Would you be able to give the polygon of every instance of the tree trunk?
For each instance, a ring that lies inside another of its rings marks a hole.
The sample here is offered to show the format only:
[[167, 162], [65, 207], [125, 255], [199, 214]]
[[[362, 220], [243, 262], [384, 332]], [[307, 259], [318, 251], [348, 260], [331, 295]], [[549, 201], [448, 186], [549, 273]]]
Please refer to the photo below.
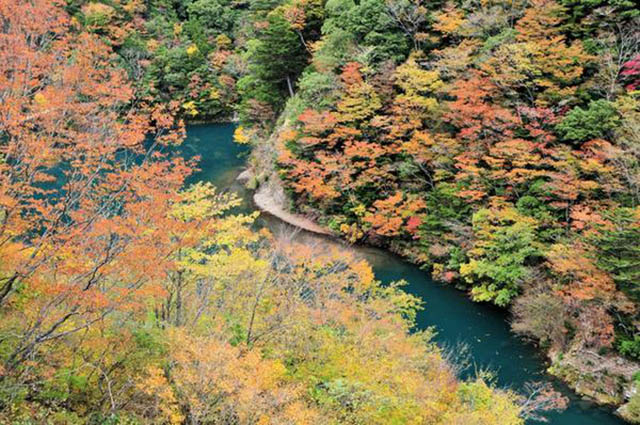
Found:
[[290, 96], [291, 97], [295, 96], [294, 95], [294, 93], [292, 83], [289, 75], [286, 76], [287, 85]]
[[4, 305], [4, 301], [8, 298], [9, 294], [13, 288], [13, 285], [18, 278], [19, 275], [16, 271], [13, 276], [8, 279], [5, 283], [0, 289], [0, 306]]
[[182, 319], [182, 281], [182, 271], [179, 271], [177, 280], [176, 301], [176, 306], [175, 325], [180, 327]]

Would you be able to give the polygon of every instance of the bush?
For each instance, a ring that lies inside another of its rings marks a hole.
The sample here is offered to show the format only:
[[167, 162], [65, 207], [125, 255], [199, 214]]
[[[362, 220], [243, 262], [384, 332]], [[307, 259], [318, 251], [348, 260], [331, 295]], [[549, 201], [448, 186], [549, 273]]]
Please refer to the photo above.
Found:
[[629, 357], [633, 358], [640, 361], [640, 335], [634, 335], [633, 339], [621, 339], [618, 344], [618, 351], [622, 354]]
[[632, 423], [640, 423], [640, 392], [638, 392], [634, 395], [633, 395], [626, 406], [626, 411], [624, 415], [625, 419]]

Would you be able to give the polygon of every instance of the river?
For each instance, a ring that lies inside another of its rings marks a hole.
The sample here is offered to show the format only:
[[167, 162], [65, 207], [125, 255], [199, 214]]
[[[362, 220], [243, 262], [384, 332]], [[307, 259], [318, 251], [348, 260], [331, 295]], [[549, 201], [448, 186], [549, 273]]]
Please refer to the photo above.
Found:
[[[442, 346], [456, 348], [460, 343], [468, 345], [471, 366], [464, 374], [471, 374], [480, 369], [488, 369], [495, 372], [498, 386], [519, 389], [527, 382], [553, 380], [555, 387], [570, 398], [570, 405], [565, 411], [548, 414], [549, 423], [556, 425], [624, 425], [624, 421], [613, 415], [611, 409], [599, 407], [578, 397], [565, 386], [545, 373], [546, 361], [534, 346], [526, 343], [510, 332], [507, 315], [504, 311], [485, 304], [471, 302], [464, 293], [446, 285], [433, 281], [428, 273], [392, 254], [379, 249], [363, 247], [352, 247], [372, 264], [377, 278], [384, 283], [403, 279], [409, 284], [404, 289], [426, 301], [425, 309], [418, 314], [417, 327], [421, 329], [433, 327], [437, 333], [435, 340]], [[236, 178], [244, 168], [248, 149], [232, 142], [234, 126], [230, 124], [189, 125], [186, 140], [180, 149], [187, 158], [198, 154], [201, 158], [199, 171], [191, 177], [191, 182], [206, 181], [213, 183], [221, 190], [237, 191], [244, 200], [243, 211], [249, 211], [255, 208], [251, 201], [251, 193], [236, 182]], [[276, 218], [263, 214], [260, 224], [269, 227], [274, 233], [283, 232], [291, 233], [293, 229]], [[299, 240], [317, 243], [340, 243], [300, 231], [296, 236]]]

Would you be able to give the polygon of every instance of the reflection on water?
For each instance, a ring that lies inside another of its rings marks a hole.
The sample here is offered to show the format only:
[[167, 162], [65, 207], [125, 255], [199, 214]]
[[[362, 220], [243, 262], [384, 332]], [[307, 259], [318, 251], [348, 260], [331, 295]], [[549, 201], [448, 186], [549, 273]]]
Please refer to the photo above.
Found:
[[[354, 250], [357, 255], [367, 259], [372, 265], [378, 279], [386, 283], [402, 279], [407, 282], [405, 290], [425, 300], [425, 309], [417, 315], [417, 328], [422, 329], [433, 327], [437, 333], [435, 339], [443, 347], [459, 347], [460, 342], [468, 346], [472, 366], [462, 373], [463, 377], [471, 375], [480, 369], [489, 369], [495, 372], [498, 385], [518, 389], [526, 382], [552, 379], [545, 372], [545, 362], [535, 347], [525, 343], [510, 332], [506, 312], [486, 304], [472, 303], [463, 292], [432, 280], [428, 273], [390, 253], [375, 248], [346, 246], [343, 242], [297, 230], [267, 214], [262, 214], [257, 224], [268, 227], [276, 236], [280, 234], [305, 244], [336, 244]], [[232, 142], [233, 124], [218, 125], [201, 125], [189, 127], [187, 140], [181, 149], [185, 156], [201, 155], [200, 171], [190, 178], [192, 182], [201, 180], [212, 182], [221, 190], [233, 190], [243, 197], [245, 203], [239, 210], [245, 212], [253, 210], [250, 193], [234, 180], [243, 170], [247, 149]], [[563, 412], [548, 415], [551, 425], [621, 425], [625, 422], [611, 414], [610, 410], [582, 401], [559, 382], [555, 385], [572, 399], [568, 409]]]

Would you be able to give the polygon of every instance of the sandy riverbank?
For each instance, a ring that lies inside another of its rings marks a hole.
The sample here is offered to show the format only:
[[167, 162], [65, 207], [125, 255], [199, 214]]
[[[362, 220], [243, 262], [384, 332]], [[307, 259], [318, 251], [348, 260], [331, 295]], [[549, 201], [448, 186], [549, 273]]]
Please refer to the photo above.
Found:
[[332, 235], [333, 233], [328, 229], [303, 216], [289, 212], [285, 207], [286, 198], [281, 189], [272, 185], [267, 183], [260, 186], [255, 193], [253, 198], [256, 205], [259, 209], [268, 213], [276, 217], [285, 222], [302, 229], [311, 232], [324, 235]]

